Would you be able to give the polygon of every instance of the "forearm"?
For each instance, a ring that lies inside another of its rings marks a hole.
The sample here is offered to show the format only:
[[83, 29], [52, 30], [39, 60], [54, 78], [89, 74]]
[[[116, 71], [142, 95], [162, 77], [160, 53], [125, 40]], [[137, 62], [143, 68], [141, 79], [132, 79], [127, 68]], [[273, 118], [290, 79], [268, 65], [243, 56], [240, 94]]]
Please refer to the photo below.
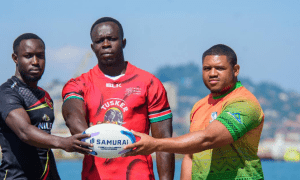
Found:
[[[159, 177], [160, 180], [173, 180], [174, 176], [175, 159], [173, 153], [161, 152], [156, 152], [156, 157], [157, 169]], [[168, 119], [163, 121], [154, 123], [151, 124], [151, 128], [152, 136], [156, 138], [168, 138], [172, 137], [172, 119]]]
[[183, 159], [181, 167], [181, 173], [180, 180], [191, 180], [192, 166], [192, 155], [190, 154], [186, 154]]
[[155, 139], [154, 145], [155, 151], [164, 152], [174, 153], [185, 154], [191, 154], [199, 152], [210, 148], [213, 140], [202, 131], [196, 131], [198, 132], [193, 132], [185, 135], [174, 138]]
[[159, 177], [160, 180], [173, 180], [174, 176], [174, 172], [175, 162], [174, 154], [172, 153], [160, 152], [156, 152], [156, 159], [157, 169]]
[[82, 100], [74, 99], [70, 99], [65, 102], [64, 103], [62, 107], [62, 113], [67, 126], [69, 128], [72, 135], [76, 134], [81, 133], [87, 129], [88, 127], [88, 125], [85, 118], [86, 118], [86, 115], [84, 103]]
[[65, 138], [49, 134], [41, 130], [34, 126], [30, 125], [29, 125], [25, 127], [18, 132], [18, 137], [24, 142], [30, 145], [41, 148], [62, 148], [62, 140]]

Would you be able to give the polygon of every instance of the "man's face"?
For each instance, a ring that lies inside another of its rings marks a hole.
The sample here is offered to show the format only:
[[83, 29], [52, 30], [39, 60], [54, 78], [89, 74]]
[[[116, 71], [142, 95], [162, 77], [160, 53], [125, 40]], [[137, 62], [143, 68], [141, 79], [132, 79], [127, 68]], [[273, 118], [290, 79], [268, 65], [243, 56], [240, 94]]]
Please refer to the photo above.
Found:
[[224, 55], [209, 55], [204, 58], [202, 67], [202, 71], [203, 81], [206, 86], [211, 92], [213, 96], [217, 96], [221, 95], [225, 93], [236, 83], [238, 74], [239, 74], [239, 65], [235, 65], [233, 68], [231, 65], [227, 60], [227, 57]]
[[118, 25], [112, 22], [105, 22], [99, 24], [95, 26], [92, 32], [92, 39], [93, 43], [91, 45], [92, 50], [93, 50], [97, 57], [98, 61], [100, 65], [108, 66], [115, 65], [118, 63], [123, 61], [123, 48], [125, 47], [126, 41], [126, 40], [121, 38], [119, 31]]
[[18, 72], [21, 76], [24, 81], [36, 82], [37, 81], [41, 78], [44, 72], [45, 66], [45, 47], [41, 40], [37, 39], [29, 39], [25, 40], [22, 40], [17, 50], [17, 54], [14, 53], [12, 56], [14, 61], [17, 65], [17, 70]]

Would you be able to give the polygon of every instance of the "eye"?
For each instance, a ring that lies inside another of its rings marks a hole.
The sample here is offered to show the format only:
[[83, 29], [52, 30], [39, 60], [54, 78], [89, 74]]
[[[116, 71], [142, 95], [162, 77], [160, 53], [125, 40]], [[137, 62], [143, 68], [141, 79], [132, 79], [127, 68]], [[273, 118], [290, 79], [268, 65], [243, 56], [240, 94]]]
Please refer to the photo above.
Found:
[[104, 38], [102, 38], [97, 40], [96, 39], [95, 43], [98, 44], [103, 42], [104, 40]]
[[45, 55], [43, 54], [39, 54], [36, 56], [40, 59], [45, 59]]
[[28, 59], [32, 57], [32, 54], [28, 54], [24, 55], [24, 57]]

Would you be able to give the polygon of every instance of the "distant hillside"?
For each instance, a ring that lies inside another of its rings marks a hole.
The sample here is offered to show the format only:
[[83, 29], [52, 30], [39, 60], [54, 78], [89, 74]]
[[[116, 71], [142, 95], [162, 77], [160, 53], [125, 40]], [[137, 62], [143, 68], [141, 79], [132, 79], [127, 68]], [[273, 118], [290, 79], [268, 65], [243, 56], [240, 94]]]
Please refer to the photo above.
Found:
[[[300, 121], [300, 94], [293, 92], [289, 92], [275, 83], [265, 82], [257, 84], [253, 83], [249, 78], [239, 78], [243, 85], [255, 95], [261, 104], [265, 114], [265, 124], [262, 136], [262, 138], [272, 138], [277, 130], [284, 128], [292, 130], [294, 126], [288, 126], [284, 123], [287, 121]], [[201, 68], [195, 64], [191, 63], [186, 65], [174, 66], [166, 66], [159, 68], [155, 74], [163, 83], [170, 82], [176, 86], [178, 94], [177, 108], [174, 112], [176, 118], [186, 117], [196, 101], [206, 96], [209, 92], [202, 80], [202, 75]], [[177, 123], [175, 119], [175, 124], [179, 127], [174, 129], [187, 129], [180, 127], [180, 121]], [[180, 132], [177, 134], [184, 134]]]

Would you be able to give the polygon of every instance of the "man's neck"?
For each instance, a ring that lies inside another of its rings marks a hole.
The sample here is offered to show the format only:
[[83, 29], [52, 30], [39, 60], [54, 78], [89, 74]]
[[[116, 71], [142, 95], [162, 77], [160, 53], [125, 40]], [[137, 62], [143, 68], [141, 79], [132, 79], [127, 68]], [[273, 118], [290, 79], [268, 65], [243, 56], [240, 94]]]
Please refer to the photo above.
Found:
[[38, 81], [33, 81], [35, 82], [31, 81], [27, 81], [23, 78], [22, 77], [20, 74], [16, 73], [15, 72], [15, 76], [21, 81], [30, 87], [34, 89], [36, 89], [38, 86], [37, 87]]
[[216, 98], [221, 97], [229, 93], [234, 88], [236, 83], [238, 82], [236, 80], [234, 83], [224, 88], [221, 92], [211, 93], [213, 98]]
[[127, 66], [127, 62], [123, 61], [124, 62], [115, 65], [107, 66], [100, 65], [98, 62], [98, 65], [99, 69], [105, 74], [111, 76], [117, 76], [123, 74], [125, 74]]

